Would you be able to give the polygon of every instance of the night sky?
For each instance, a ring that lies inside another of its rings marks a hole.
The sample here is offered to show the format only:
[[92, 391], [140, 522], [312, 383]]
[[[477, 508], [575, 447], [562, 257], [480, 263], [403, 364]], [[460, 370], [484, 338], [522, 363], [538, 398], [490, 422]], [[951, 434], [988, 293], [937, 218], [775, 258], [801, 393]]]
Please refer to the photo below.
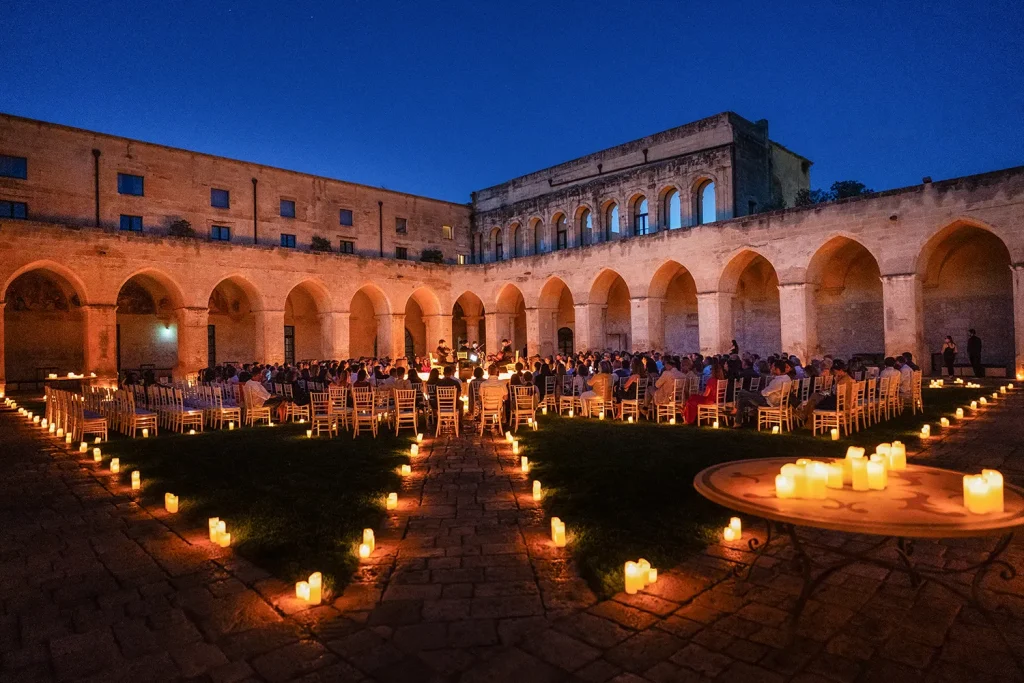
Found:
[[878, 190], [918, 183], [927, 174], [935, 180], [1024, 164], [1024, 14], [1019, 1], [962, 2], [605, 2], [485, 2], [176, 2], [55, 2], [3, 0], [0, 15], [0, 111], [276, 166], [457, 201], [468, 201], [471, 190], [729, 109], [751, 120], [768, 118], [772, 138], [813, 160], [812, 186], [826, 187], [838, 179], [857, 179]]

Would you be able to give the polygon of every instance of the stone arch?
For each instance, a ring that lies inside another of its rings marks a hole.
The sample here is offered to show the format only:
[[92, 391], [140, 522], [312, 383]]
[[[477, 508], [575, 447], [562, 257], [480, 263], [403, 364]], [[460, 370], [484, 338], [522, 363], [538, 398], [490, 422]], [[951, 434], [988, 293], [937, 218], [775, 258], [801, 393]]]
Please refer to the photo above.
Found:
[[666, 230], [678, 229], [683, 226], [682, 195], [681, 189], [674, 184], [669, 184], [660, 190], [658, 194], [658, 206], [659, 212], [657, 225]]
[[575, 209], [573, 222], [574, 226], [574, 241], [577, 246], [584, 246], [595, 243], [594, 235], [595, 217], [592, 208], [589, 204], [583, 203]]
[[435, 349], [440, 339], [444, 339], [450, 348], [454, 345], [453, 340], [448, 339], [448, 333], [444, 331], [441, 319], [441, 306], [437, 295], [430, 287], [422, 286], [412, 292], [406, 301], [404, 309], [405, 331], [411, 340], [414, 355], [422, 357]]
[[732, 324], [733, 336], [738, 342], [741, 349], [759, 353], [763, 356], [781, 350], [781, 319], [778, 275], [775, 268], [764, 256], [750, 249], [743, 249], [730, 259], [720, 278], [719, 292], [732, 293]]
[[844, 235], [836, 235], [825, 241], [812, 256], [807, 267], [806, 282], [814, 289], [809, 295], [813, 297], [816, 346], [809, 351], [813, 354], [827, 354], [846, 359], [856, 354], [884, 353], [883, 296], [879, 264], [874, 255], [860, 242]]
[[4, 314], [4, 376], [7, 386], [33, 386], [46, 379], [51, 372], [65, 377], [69, 372], [80, 373], [93, 371], [86, 367], [86, 334], [85, 291], [79, 278], [66, 267], [44, 259], [22, 267], [9, 278], [3, 288]]
[[184, 294], [175, 280], [159, 269], [147, 268], [135, 272], [124, 280], [118, 288], [116, 315], [116, 360], [118, 370], [141, 372], [148, 369], [153, 370], [157, 376], [169, 376], [180, 367], [179, 336], [185, 323]]
[[566, 283], [560, 278], [552, 276], [544, 284], [538, 297], [539, 339], [539, 353], [543, 356], [553, 355], [559, 352], [558, 336], [560, 330], [568, 329], [571, 335], [575, 337], [575, 303], [570, 289]]
[[354, 358], [383, 356], [390, 354], [392, 333], [390, 321], [392, 310], [389, 300], [381, 288], [373, 283], [365, 283], [356, 290], [350, 302], [349, 313], [349, 355]]
[[647, 196], [641, 192], [636, 192], [628, 202], [629, 218], [628, 233], [634, 236], [647, 234], [651, 232], [650, 213], [650, 206]]
[[257, 312], [264, 311], [263, 298], [256, 286], [242, 276], [236, 274], [223, 278], [212, 290], [208, 299], [208, 324], [213, 326], [213, 349], [208, 350], [212, 361], [219, 363], [229, 362], [238, 363], [273, 360], [260, 358], [264, 345], [258, 342], [263, 339], [264, 332], [257, 323]]
[[700, 347], [698, 316], [697, 287], [692, 274], [688, 269], [675, 260], [668, 260], [655, 271], [648, 288], [650, 339], [651, 346], [676, 354], [698, 351]]
[[597, 349], [627, 350], [631, 348], [632, 333], [631, 324], [631, 309], [630, 292], [625, 280], [617, 271], [605, 268], [594, 279], [588, 293], [589, 335], [590, 347]]
[[466, 340], [470, 343], [476, 342], [482, 345], [486, 344], [485, 308], [482, 299], [473, 292], [467, 290], [458, 297], [452, 307], [452, 322], [454, 341]]
[[324, 320], [325, 316], [334, 309], [328, 288], [317, 279], [309, 278], [295, 285], [286, 296], [284, 310], [285, 340], [285, 360], [291, 362], [326, 358], [333, 346], [332, 325]]
[[[958, 363], [968, 363], [967, 330], [974, 328], [982, 341], [981, 363], [986, 365], [1009, 366], [1015, 364], [1014, 315], [1012, 259], [1006, 242], [990, 228], [982, 223], [960, 219], [949, 224], [934, 234], [923, 246], [917, 260], [917, 272], [922, 285], [924, 352], [933, 354], [939, 353], [945, 336], [950, 335], [959, 346]], [[928, 359], [922, 357], [920, 365], [927, 368]]]
[[512, 283], [506, 283], [499, 289], [495, 303], [495, 332], [496, 338], [489, 351], [497, 353], [501, 338], [508, 338], [512, 343], [513, 349], [523, 355], [523, 351], [527, 344], [525, 299], [520, 289]]

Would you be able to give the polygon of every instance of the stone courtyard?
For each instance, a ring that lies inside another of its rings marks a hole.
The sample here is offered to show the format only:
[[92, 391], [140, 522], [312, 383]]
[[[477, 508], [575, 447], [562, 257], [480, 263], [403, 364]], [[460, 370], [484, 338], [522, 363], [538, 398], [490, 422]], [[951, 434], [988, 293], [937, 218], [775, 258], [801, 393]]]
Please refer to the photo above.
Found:
[[[940, 588], [913, 588], [903, 575], [857, 564], [834, 574], [811, 600], [790, 643], [786, 624], [801, 584], [787, 561], [787, 545], [766, 558], [747, 581], [736, 581], [731, 570], [751, 559], [745, 542], [714, 545], [678, 567], [663, 570], [657, 582], [639, 594], [599, 602], [576, 573], [566, 551], [551, 547], [543, 514], [505, 442], [475, 435], [429, 443], [406, 481], [400, 506], [380, 531], [377, 551], [342, 594], [313, 609], [297, 604], [292, 588], [247, 561], [207, 543], [205, 529], [182, 528], [161, 509], [143, 508], [122, 492], [109, 489], [107, 479], [6, 412], [0, 416], [0, 438], [5, 444], [0, 503], [0, 682], [80, 680], [107, 681], [193, 680], [212, 681], [651, 681], [1019, 681], [1024, 675], [981, 615]], [[1024, 480], [1020, 458], [1024, 435], [1019, 416], [1024, 399], [1016, 395], [913, 455], [914, 462], [967, 471], [996, 466], [1015, 484]], [[987, 578], [984, 597], [1014, 615], [1000, 626], [1009, 643], [1024, 644], [1024, 585], [1019, 577], [1007, 582]], [[916, 561], [952, 568], [970, 566], [986, 549], [979, 540], [916, 544]], [[863, 539], [822, 532], [822, 541], [856, 547]], [[1020, 568], [1024, 547], [1017, 541], [1006, 557]]]

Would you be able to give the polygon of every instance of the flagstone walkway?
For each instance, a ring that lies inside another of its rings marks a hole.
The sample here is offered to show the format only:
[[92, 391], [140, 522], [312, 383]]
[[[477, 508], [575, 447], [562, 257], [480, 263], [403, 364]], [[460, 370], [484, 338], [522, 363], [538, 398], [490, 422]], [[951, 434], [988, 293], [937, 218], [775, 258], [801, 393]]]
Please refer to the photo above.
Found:
[[[426, 444], [402, 490], [399, 508], [378, 533], [378, 550], [342, 595], [315, 609], [296, 604], [292, 588], [229, 551], [210, 546], [204, 529], [183, 528], [161, 510], [142, 508], [106, 478], [8, 413], [0, 415], [0, 683], [40, 681], [468, 681], [801, 681], [977, 681], [1024, 680], [996, 633], [960, 600], [932, 587], [913, 588], [903, 576], [857, 565], [836, 573], [810, 602], [793, 643], [788, 643], [785, 622], [799, 591], [799, 577], [783, 548], [746, 582], [732, 578], [734, 564], [750, 561], [745, 542], [715, 546], [662, 575], [645, 593], [598, 602], [576, 574], [566, 551], [550, 546], [547, 522], [506, 443], [474, 436]], [[1024, 394], [999, 403], [913, 458], [918, 462], [971, 471], [994, 466], [1016, 483], [1024, 483]], [[1024, 655], [1024, 576], [1006, 582], [989, 581], [987, 594], [1015, 615], [1000, 628]], [[916, 558], [948, 567], [968, 566], [989, 544], [980, 540], [916, 544]], [[856, 548], [864, 540], [822, 533], [824, 541]], [[1024, 568], [1024, 545], [1015, 542], [1008, 554], [1014, 566]]]

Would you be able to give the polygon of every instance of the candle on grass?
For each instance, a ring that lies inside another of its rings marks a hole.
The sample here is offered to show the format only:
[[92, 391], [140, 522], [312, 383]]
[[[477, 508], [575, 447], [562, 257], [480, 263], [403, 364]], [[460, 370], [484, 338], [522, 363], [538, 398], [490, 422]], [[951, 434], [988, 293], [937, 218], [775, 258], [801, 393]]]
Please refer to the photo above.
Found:
[[776, 425], [772, 426], [771, 434], [776, 435], [780, 433], [780, 428], [777, 424]]
[[131, 484], [132, 490], [141, 490], [141, 476], [139, 471], [136, 470], [131, 472]]
[[147, 428], [143, 428], [142, 431], [142, 438], [148, 438], [149, 436], [149, 429]]
[[85, 441], [81, 441], [79, 449], [80, 453], [84, 454], [88, 452], [88, 445]]
[[713, 429], [718, 429], [719, 427], [719, 422], [717, 419], [713, 421], [712, 426]]
[[401, 467], [401, 476], [406, 477], [411, 475], [411, 466], [408, 464], [402, 464]]
[[566, 531], [565, 524], [558, 518], [552, 518], [552, 539], [556, 547], [563, 548], [566, 544]]
[[368, 546], [372, 553], [375, 549], [375, 533], [372, 528], [364, 528], [363, 532], [362, 543]]
[[236, 429], [235, 428], [235, 422], [233, 421], [229, 421], [228, 426], [229, 431]]
[[97, 436], [94, 439], [93, 443], [95, 444], [99, 444], [102, 442], [101, 437]]
[[676, 419], [675, 417], [671, 417], [670, 419], [669, 417], [669, 424], [671, 425], [675, 425], [676, 423]]
[[196, 434], [196, 430], [194, 429], [190, 429], [189, 431], [189, 435], [194, 435]]
[[627, 423], [632, 424], [634, 420], [633, 419], [633, 415], [632, 417], [631, 415], [627, 417]]
[[513, 455], [518, 455], [520, 450], [519, 445], [519, 441], [517, 440], [513, 440], [512, 443], [512, 451]]
[[964, 417], [964, 412], [963, 408], [957, 408], [955, 412], [955, 416], [957, 420], [962, 420]]
[[308, 438], [312, 438], [313, 434], [313, 433], [312, 429], [307, 429], [306, 432], [306, 437]]
[[172, 493], [165, 493], [165, 510], [169, 513], [177, 513], [179, 509], [179, 497]]
[[570, 408], [568, 411], [568, 417], [571, 418], [574, 416], [574, 409]]
[[93, 448], [93, 458], [94, 462], [98, 463], [102, 462], [102, 454], [100, 448]]
[[110, 471], [115, 474], [120, 472], [120, 463], [119, 458], [112, 458], [110, 462]]
[[542, 497], [542, 491], [541, 482], [538, 480], [534, 480], [532, 486], [532, 493], [534, 501], [540, 501]]
[[413, 456], [417, 456], [419, 452], [419, 447], [418, 443], [413, 443], [410, 447], [410, 454]]
[[417, 433], [416, 438], [416, 442], [418, 443], [422, 443], [423, 439], [423, 433]]
[[602, 411], [600, 411], [598, 416], [599, 420], [604, 420], [605, 418], [605, 413], [602, 409]]
[[840, 437], [840, 433], [838, 428], [831, 428], [830, 432], [831, 440], [834, 441], [838, 441]]
[[388, 510], [393, 510], [397, 509], [398, 503], [398, 499], [397, 492], [392, 492], [387, 495], [386, 508]]
[[521, 471], [524, 473], [529, 473], [530, 469], [529, 461], [528, 456], [523, 455], [521, 458]]
[[547, 414], [547, 406], [543, 406], [541, 410], [542, 414], [542, 415], [546, 416]]

